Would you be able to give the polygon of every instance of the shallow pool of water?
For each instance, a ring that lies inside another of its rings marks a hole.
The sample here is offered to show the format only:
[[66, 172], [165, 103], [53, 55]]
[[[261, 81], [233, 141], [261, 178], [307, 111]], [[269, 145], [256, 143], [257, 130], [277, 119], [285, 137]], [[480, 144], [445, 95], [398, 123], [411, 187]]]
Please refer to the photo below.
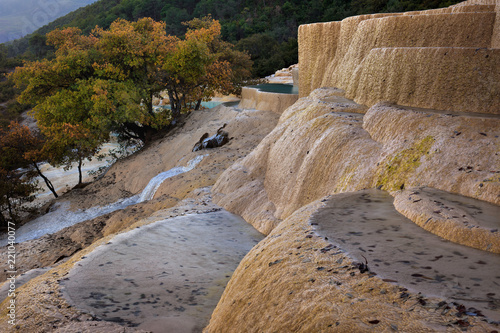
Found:
[[405, 287], [414, 292], [421, 292], [428, 296], [436, 296], [478, 309], [494, 320], [500, 320], [500, 255], [471, 248], [447, 241], [421, 228], [395, 210], [392, 197], [384, 191], [374, 190], [367, 190], [353, 193], [347, 193], [334, 196], [313, 217], [312, 221], [317, 224], [316, 231], [343, 250], [356, 261], [364, 263], [366, 257], [369, 269], [381, 278]]
[[298, 94], [298, 87], [293, 85], [287, 84], [273, 84], [267, 83], [269, 84], [261, 84], [257, 85], [249, 86], [251, 88], [255, 88], [263, 92], [279, 93], [286, 94]]
[[102, 319], [157, 332], [201, 332], [218, 302], [229, 279], [243, 257], [263, 236], [241, 218], [226, 211], [221, 210], [217, 212], [179, 217], [163, 220], [114, 237], [110, 243], [99, 247], [76, 265], [63, 283], [65, 297], [76, 307], [93, 313]]
[[209, 101], [207, 102], [202, 102], [201, 105], [202, 107], [207, 108], [209, 109], [217, 106], [223, 103], [219, 101]]
[[241, 102], [239, 100], [235, 101], [223, 102], [222, 104], [227, 107], [234, 107], [239, 106], [237, 105]]

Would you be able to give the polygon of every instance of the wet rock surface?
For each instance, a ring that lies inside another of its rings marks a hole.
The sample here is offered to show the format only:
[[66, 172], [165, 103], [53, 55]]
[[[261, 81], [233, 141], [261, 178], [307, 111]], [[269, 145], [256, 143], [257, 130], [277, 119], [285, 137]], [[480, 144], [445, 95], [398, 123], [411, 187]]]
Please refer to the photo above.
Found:
[[[359, 270], [367, 263], [369, 271], [388, 282], [396, 283], [414, 292], [420, 292], [425, 295], [438, 297], [465, 305], [465, 309], [473, 308], [479, 311], [470, 310], [476, 314], [483, 314], [495, 320], [500, 320], [500, 255], [471, 248], [447, 241], [424, 230], [396, 211], [393, 205], [393, 198], [385, 192], [373, 189], [333, 196], [318, 212], [313, 215], [312, 222], [318, 233], [358, 262]], [[461, 201], [470, 203], [470, 199], [465, 198]]]
[[[82, 189], [73, 190], [60, 197], [57, 202], [70, 202], [72, 211], [106, 205], [139, 193], [147, 184], [150, 179], [162, 172], [181, 165], [199, 154], [190, 152], [193, 140], [204, 132], [214, 132], [226, 122], [228, 131], [235, 138], [223, 147], [210, 150], [210, 154], [190, 172], [174, 176], [163, 182], [152, 199], [66, 228], [38, 239], [16, 244], [16, 267], [18, 274], [29, 273], [18, 278], [19, 286], [17, 293], [17, 321], [14, 327], [7, 323], [6, 305], [0, 313], [0, 332], [123, 332], [140, 331], [136, 328], [128, 328], [111, 321], [104, 322], [95, 316], [91, 316], [68, 304], [60, 292], [60, 284], [71, 268], [96, 247], [106, 243], [116, 234], [157, 221], [183, 215], [210, 213], [221, 208], [211, 203], [209, 186], [213, 185], [219, 174], [235, 161], [249, 153], [274, 126], [278, 118], [276, 114], [252, 110], [237, 112], [230, 108], [220, 106], [209, 111], [199, 111], [192, 114], [184, 125], [142, 151], [116, 163], [103, 178]], [[172, 330], [186, 321], [182, 318], [185, 314], [179, 312], [179, 316], [169, 322]], [[6, 279], [7, 264], [6, 260], [0, 267], [0, 282]], [[52, 266], [48, 272], [36, 277], [41, 272], [37, 268]], [[151, 321], [151, 325], [163, 327], [164, 321]], [[6, 304], [10, 301], [2, 291], [1, 300]]]
[[[499, 330], [499, 324], [490, 318], [481, 316], [468, 306], [413, 292], [407, 288], [368, 272], [361, 273], [359, 266], [363, 259], [354, 261], [345, 250], [341, 250], [323, 235], [318, 235], [312, 216], [324, 207], [328, 199], [333, 200], [336, 195], [318, 200], [300, 209], [283, 221], [263, 240], [248, 253], [233, 274], [211, 318], [210, 324], [205, 328], [206, 332], [238, 332], [427, 332], [493, 332]], [[367, 263], [371, 270], [372, 261]]]
[[63, 291], [70, 303], [79, 308], [96, 315], [100, 319], [162, 333], [167, 329], [175, 329], [175, 332], [199, 332], [208, 322], [211, 313], [215, 307], [233, 271], [243, 256], [264, 237], [240, 218], [225, 211], [217, 211], [210, 213], [177, 217], [160, 221], [117, 236], [83, 258], [62, 282]]
[[486, 202], [431, 188], [422, 187], [401, 191], [395, 194], [394, 206], [398, 211], [424, 229], [450, 241], [493, 253], [500, 254], [500, 206]]

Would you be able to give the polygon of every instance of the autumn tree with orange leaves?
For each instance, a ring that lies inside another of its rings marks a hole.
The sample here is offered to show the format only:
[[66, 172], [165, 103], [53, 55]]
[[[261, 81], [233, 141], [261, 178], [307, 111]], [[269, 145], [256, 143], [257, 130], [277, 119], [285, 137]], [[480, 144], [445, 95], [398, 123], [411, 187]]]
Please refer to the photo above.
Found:
[[[183, 39], [165, 34], [165, 22], [156, 22], [148, 17], [133, 23], [119, 18], [106, 30], [97, 27], [86, 37], [77, 27], [51, 31], [47, 36], [47, 43], [56, 49], [55, 58], [29, 62], [18, 68], [11, 75], [19, 88], [23, 89], [18, 101], [34, 106], [31, 112], [45, 140], [40, 148], [31, 150], [25, 156], [33, 161], [46, 161], [55, 166], [63, 166], [67, 169], [77, 164], [79, 172], [79, 184], [82, 183], [82, 166], [85, 159], [90, 159], [98, 153], [102, 144], [109, 140], [110, 133], [116, 133], [122, 142], [134, 140], [147, 143], [161, 130], [176, 122], [181, 114], [200, 108], [201, 101], [210, 99], [217, 93], [234, 93], [236, 78], [240, 80], [250, 75], [251, 63], [247, 54], [234, 50], [231, 44], [220, 41], [220, 23], [210, 18], [197, 19], [187, 23], [190, 28]], [[166, 90], [170, 100], [170, 109], [153, 110], [152, 100]]]
[[11, 122], [7, 129], [0, 130], [0, 226], [5, 227], [8, 222], [16, 222], [19, 216], [19, 212], [24, 210], [24, 203], [31, 202], [34, 198], [32, 193], [39, 189], [35, 178], [38, 174], [35, 170], [36, 163], [33, 163], [29, 154], [30, 152], [41, 148], [41, 141], [35, 136], [31, 132], [27, 127], [21, 125], [16, 122]]
[[86, 155], [95, 153], [96, 146], [87, 130], [82, 127], [65, 124], [60, 127], [52, 127], [47, 131], [49, 139], [41, 136], [39, 132], [34, 132], [24, 125], [12, 121], [6, 129], [0, 129], [0, 227], [10, 221], [16, 222], [20, 211], [25, 210], [24, 204], [34, 199], [33, 193], [39, 189], [36, 177], [41, 177], [56, 199], [58, 195], [52, 183], [41, 171], [38, 163], [49, 162], [54, 165], [63, 165], [68, 168], [73, 162], [77, 162], [79, 173], [79, 184], [82, 184], [82, 162]]
[[[200, 102], [212, 98], [216, 92], [229, 93], [233, 87], [232, 65], [223, 52], [214, 52], [209, 45], [221, 37], [219, 21], [208, 19], [204, 25], [196, 29], [189, 29], [184, 39], [165, 34], [165, 22], [156, 22], [148, 17], [133, 23], [119, 18], [106, 30], [96, 27], [89, 36], [82, 35], [80, 30], [73, 28], [53, 31], [47, 35], [47, 42], [56, 48], [55, 59], [29, 62], [12, 73], [17, 85], [25, 89], [20, 96], [20, 101], [34, 105], [33, 113], [43, 133], [49, 138], [54, 138], [59, 128], [65, 128], [68, 134], [73, 131], [73, 135], [82, 138], [82, 133], [94, 144], [101, 144], [111, 132], [117, 133], [122, 140], [134, 139], [148, 143], [158, 131], [176, 121], [181, 114], [200, 107]], [[151, 101], [166, 89], [170, 100], [170, 109], [154, 110]], [[246, 58], [249, 65], [248, 55], [242, 53], [241, 58]], [[88, 145], [85, 151], [92, 152]]]
[[46, 162], [48, 159], [45, 143], [46, 141], [39, 132], [34, 132], [29, 128], [12, 120], [7, 130], [0, 131], [0, 148], [2, 152], [2, 157], [0, 160], [0, 167], [9, 170], [14, 170], [20, 168], [27, 170], [31, 173], [25, 178], [30, 179], [32, 171], [35, 171], [36, 175], [40, 176], [44, 181], [47, 187], [53, 194], [56, 199], [58, 195], [51, 181], [43, 174], [38, 165], [41, 162]]

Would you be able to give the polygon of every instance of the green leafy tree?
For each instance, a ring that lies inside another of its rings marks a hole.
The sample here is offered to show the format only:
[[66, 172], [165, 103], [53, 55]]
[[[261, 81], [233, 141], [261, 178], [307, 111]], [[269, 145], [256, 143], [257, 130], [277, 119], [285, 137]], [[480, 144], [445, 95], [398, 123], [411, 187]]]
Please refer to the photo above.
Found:
[[[241, 62], [233, 67], [241, 78], [245, 73], [240, 67], [246, 66], [245, 55], [233, 50], [231, 45], [220, 40], [220, 25], [218, 21], [207, 19], [202, 26], [188, 30], [184, 39], [165, 34], [165, 24], [145, 17], [133, 23], [119, 18], [108, 29], [96, 28], [86, 37], [78, 28], [68, 28], [51, 32], [47, 36], [47, 43], [56, 49], [54, 59], [28, 62], [16, 69], [12, 76], [19, 87], [25, 87], [18, 100], [34, 105], [33, 113], [53, 152], [49, 159], [53, 164], [69, 166], [74, 162], [81, 163], [84, 158], [90, 158], [108, 137], [110, 132], [117, 132], [122, 140], [136, 139], [146, 143], [160, 130], [176, 120], [182, 113], [199, 107], [201, 101], [209, 99], [217, 92], [226, 93], [232, 91], [234, 78], [230, 61]], [[166, 89], [170, 98], [171, 109], [153, 110], [152, 99]]]
[[31, 183], [26, 181], [25, 175], [15, 171], [10, 170], [10, 171], [0, 167], [0, 222], [2, 227], [6, 227], [8, 222], [18, 223], [20, 212], [24, 210], [23, 204], [34, 200], [33, 192], [37, 190], [36, 183]]
[[36, 59], [40, 59], [48, 56], [53, 50], [51, 47], [46, 44], [47, 38], [46, 36], [38, 33], [33, 33], [29, 39], [29, 46], [30, 50], [33, 54]]
[[165, 5], [161, 11], [162, 19], [166, 24], [166, 29], [169, 33], [177, 36], [181, 36], [185, 34], [186, 28], [181, 23], [191, 19], [192, 17], [186, 9], [177, 7], [172, 5]]
[[253, 75], [256, 77], [263, 77], [272, 74], [278, 69], [284, 68], [289, 64], [284, 61], [283, 53], [280, 48], [278, 41], [268, 34], [255, 34], [241, 40], [235, 46], [240, 50], [246, 50], [250, 54], [252, 62], [254, 60]]
[[[212, 40], [208, 44], [209, 52], [216, 58], [219, 63], [228, 63], [231, 70], [230, 76], [231, 86], [227, 87], [225, 93], [232, 93], [237, 95], [241, 94], [241, 87], [247, 79], [252, 76], [251, 69], [253, 64], [249, 54], [245, 51], [238, 51], [233, 44], [223, 40], [221, 34], [217, 32]], [[218, 23], [218, 21], [214, 21], [210, 15], [200, 18], [196, 18], [183, 24], [191, 30], [197, 30], [202, 28], [209, 29], [214, 25]], [[220, 80], [227, 80], [227, 77], [221, 77]], [[218, 32], [221, 28], [216, 27]]]
[[92, 67], [98, 56], [94, 50], [96, 37], [86, 37], [79, 34], [79, 29], [69, 28], [64, 30], [57, 30], [47, 35], [47, 41], [57, 48], [56, 59], [28, 62], [22, 67], [15, 70], [13, 77], [19, 87], [24, 86], [24, 90], [21, 94], [19, 100], [25, 103], [34, 105], [32, 112], [42, 133], [47, 139], [44, 144], [40, 158], [46, 158], [51, 164], [56, 166], [63, 165], [67, 168], [71, 167], [73, 162], [77, 162], [79, 173], [79, 184], [82, 179], [81, 168], [84, 158], [91, 158], [98, 148], [108, 138], [108, 133], [91, 122], [89, 108], [92, 104], [91, 98], [93, 94], [92, 75], [94, 71]]
[[94, 64], [93, 83], [94, 91], [93, 95], [92, 122], [100, 124], [102, 128], [116, 132], [124, 139], [136, 139], [147, 143], [156, 132], [170, 123], [171, 119], [169, 112], [154, 112], [152, 104], [153, 97], [158, 96], [159, 92], [163, 90], [161, 67], [166, 54], [171, 53], [179, 39], [165, 34], [165, 24], [161, 22], [156, 22], [149, 18], [145, 18], [135, 22], [130, 22], [120, 19], [114, 22], [108, 31], [97, 27], [93, 33], [97, 40], [95, 49], [100, 56], [99, 62]]
[[197, 29], [188, 29], [184, 40], [179, 40], [172, 51], [167, 53], [163, 63], [162, 62], [163, 81], [169, 97], [172, 114], [173, 119], [178, 118], [183, 111], [199, 108], [202, 100], [208, 100], [215, 95], [216, 92], [228, 93], [231, 89], [231, 75], [230, 62], [219, 59], [219, 55], [211, 52], [210, 45], [216, 37], [220, 35], [220, 23], [212, 19], [210, 23]]

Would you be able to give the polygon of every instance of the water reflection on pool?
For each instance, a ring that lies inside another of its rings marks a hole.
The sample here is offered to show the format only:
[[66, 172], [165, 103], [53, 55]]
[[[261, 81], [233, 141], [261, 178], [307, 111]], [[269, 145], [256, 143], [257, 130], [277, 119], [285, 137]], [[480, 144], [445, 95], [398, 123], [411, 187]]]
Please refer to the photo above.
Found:
[[358, 192], [340, 194], [332, 197], [314, 216], [312, 220], [317, 224], [316, 230], [320, 235], [328, 237], [329, 241], [338, 246], [359, 262], [365, 262], [365, 257], [371, 271], [377, 274], [380, 278], [395, 282], [415, 292], [421, 292], [429, 296], [436, 296], [462, 303], [480, 310], [492, 319], [500, 321], [500, 296], [498, 291], [500, 284], [500, 255], [471, 248], [445, 240], [421, 228], [395, 210], [392, 197], [386, 192], [372, 189]]
[[65, 296], [75, 306], [93, 313], [103, 320], [111, 321], [155, 332], [201, 332], [203, 327], [207, 325], [211, 314], [218, 302], [231, 275], [247, 252], [264, 237], [241, 218], [226, 211], [221, 210], [210, 213], [183, 216], [162, 220], [116, 236], [107, 244], [99, 247], [79, 262], [63, 282]]

